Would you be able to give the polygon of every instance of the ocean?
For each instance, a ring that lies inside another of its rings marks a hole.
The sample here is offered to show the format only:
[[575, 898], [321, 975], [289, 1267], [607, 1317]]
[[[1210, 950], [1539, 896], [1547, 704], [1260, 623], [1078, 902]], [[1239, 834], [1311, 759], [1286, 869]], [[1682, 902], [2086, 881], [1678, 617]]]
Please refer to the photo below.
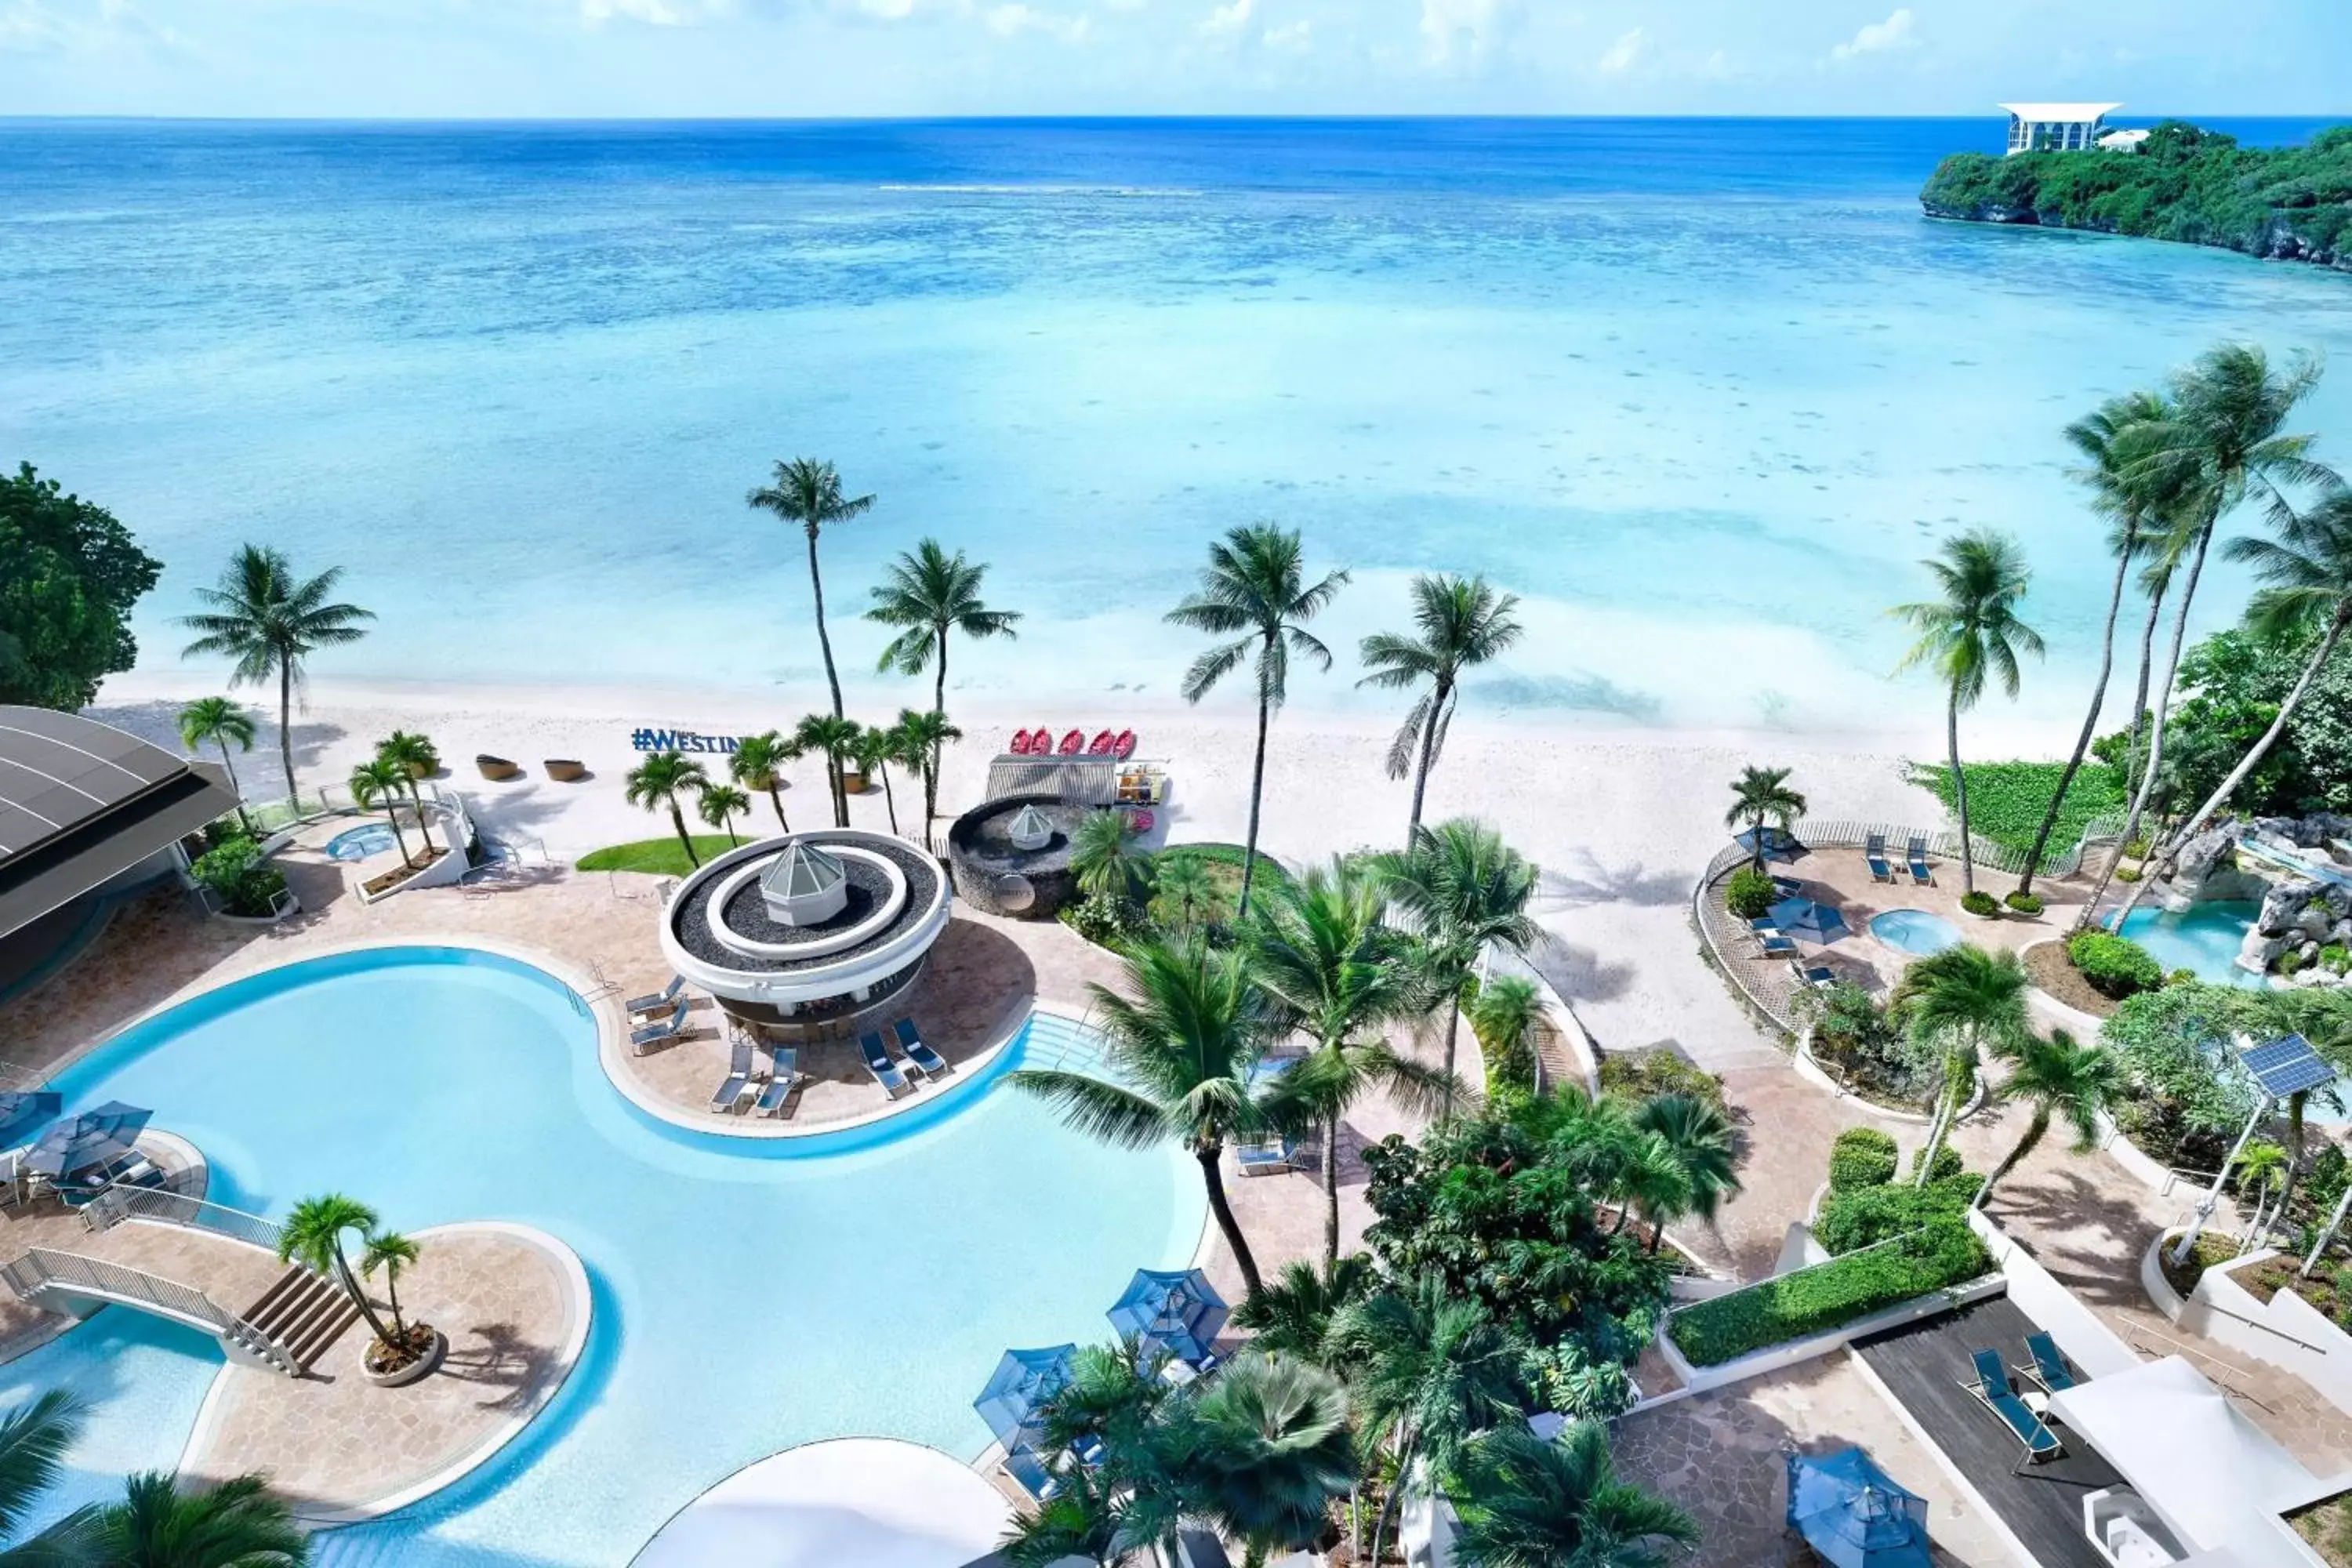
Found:
[[[142, 669], [178, 668], [179, 616], [241, 540], [275, 543], [381, 617], [365, 643], [319, 658], [317, 674], [463, 682], [665, 682], [752, 690], [818, 678], [802, 540], [742, 499], [780, 457], [828, 457], [876, 508], [823, 542], [835, 641], [864, 707], [914, 694], [870, 673], [883, 635], [854, 619], [886, 560], [929, 534], [990, 563], [989, 599], [1026, 614], [1019, 643], [956, 648], [955, 688], [1002, 695], [1170, 694], [1198, 639], [1161, 623], [1220, 530], [1263, 518], [1304, 530], [1313, 567], [1354, 574], [1324, 626], [1338, 668], [1294, 679], [1295, 702], [1360, 705], [1354, 639], [1401, 621], [1412, 572], [1482, 572], [1522, 596], [1527, 642], [1472, 690], [1475, 711], [1612, 726], [1866, 730], [1929, 692], [1888, 683], [1902, 641], [1885, 607], [1926, 593], [1918, 561], [1948, 531], [1990, 524], [2022, 537], [2036, 572], [2027, 613], [2051, 643], [2013, 716], [2051, 722], [2079, 711], [2106, 583], [2100, 528], [2066, 477], [2065, 423], [2227, 337], [2348, 357], [2352, 278], [2153, 242], [1929, 222], [1915, 194], [1942, 153], [2000, 145], [1993, 120], [1630, 120], [356, 125], [0, 121], [0, 452], [111, 507], [168, 568], [138, 616]], [[2352, 368], [2338, 369], [2308, 408], [2325, 453], [2352, 462]], [[2206, 595], [2208, 624], [2233, 616], [2245, 583], [2225, 568]], [[2219, 122], [2252, 141], [2299, 139], [2311, 122]]]

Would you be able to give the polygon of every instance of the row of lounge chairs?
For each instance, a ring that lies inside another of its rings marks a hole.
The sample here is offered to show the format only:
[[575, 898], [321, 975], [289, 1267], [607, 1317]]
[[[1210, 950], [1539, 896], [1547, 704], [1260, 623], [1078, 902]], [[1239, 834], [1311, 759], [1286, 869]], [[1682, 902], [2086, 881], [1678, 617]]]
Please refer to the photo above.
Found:
[[[1998, 1350], [1985, 1349], [1971, 1352], [1973, 1377], [1962, 1385], [2021, 1443], [2023, 1450], [2013, 1470], [2021, 1471], [2031, 1464], [2063, 1456], [2064, 1445], [2047, 1421], [2020, 1396]], [[2015, 1369], [2018, 1373], [2037, 1385], [2043, 1394], [2054, 1394], [2075, 1387], [2078, 1382], [2050, 1334], [2039, 1331], [2025, 1337], [2031, 1363]]]
[[[1871, 834], [1866, 837], [1865, 859], [1874, 881], [1892, 884], [1898, 881], [1897, 872], [1890, 861], [1884, 834]], [[1915, 837], [1908, 841], [1905, 854], [1906, 867], [1915, 886], [1934, 885], [1925, 837]]]
[[[781, 1046], [757, 1047], [748, 1035], [738, 1033], [731, 1042], [730, 1072], [709, 1101], [710, 1111], [719, 1114], [744, 1113], [772, 1118], [787, 1115], [786, 1106], [800, 1080], [795, 1048]], [[755, 1056], [763, 1050], [770, 1059], [764, 1073], [755, 1066]]]
[[859, 1045], [869, 1073], [892, 1100], [912, 1090], [907, 1076], [909, 1072], [936, 1081], [949, 1072], [949, 1063], [923, 1040], [910, 1018], [899, 1018], [892, 1026], [891, 1034], [905, 1061], [904, 1068], [891, 1056], [883, 1031], [868, 1031], [859, 1037]]

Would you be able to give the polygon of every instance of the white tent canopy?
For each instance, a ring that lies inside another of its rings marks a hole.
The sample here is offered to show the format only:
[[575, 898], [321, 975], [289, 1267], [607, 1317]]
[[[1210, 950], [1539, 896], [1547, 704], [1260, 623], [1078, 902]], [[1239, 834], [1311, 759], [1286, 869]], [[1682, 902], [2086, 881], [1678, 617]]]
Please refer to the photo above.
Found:
[[2310, 1500], [2321, 1489], [2315, 1479], [2282, 1447], [2238, 1411], [2221, 1392], [2177, 1355], [2118, 1374], [2098, 1377], [2053, 1396], [2051, 1406], [2060, 1421], [2105, 1456], [2183, 1542], [2210, 1552], [2226, 1551], [2245, 1568], [2288, 1568], [2305, 1563], [2273, 1517], [2280, 1510]]

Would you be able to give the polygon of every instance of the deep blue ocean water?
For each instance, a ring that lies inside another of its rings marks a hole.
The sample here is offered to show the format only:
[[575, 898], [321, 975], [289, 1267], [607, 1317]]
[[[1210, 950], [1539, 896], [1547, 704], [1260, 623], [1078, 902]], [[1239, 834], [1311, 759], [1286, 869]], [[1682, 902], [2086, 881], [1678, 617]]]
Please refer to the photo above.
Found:
[[[307, 567], [340, 563], [381, 627], [320, 673], [496, 680], [697, 680], [747, 689], [815, 676], [801, 545], [741, 499], [778, 456], [830, 456], [879, 506], [824, 546], [837, 625], [889, 556], [929, 532], [992, 563], [992, 596], [1031, 614], [1023, 644], [963, 653], [958, 684], [988, 691], [1169, 689], [1192, 640], [1159, 624], [1216, 530], [1263, 516], [1304, 528], [1316, 560], [1357, 571], [1328, 628], [1341, 642], [1398, 617], [1409, 572], [1483, 570], [1527, 596], [1529, 640], [1479, 695], [1486, 708], [1656, 723], [1853, 728], [1885, 704], [1897, 634], [1880, 611], [1923, 590], [1916, 562], [1945, 531], [1986, 523], [2023, 535], [2039, 574], [2031, 612], [2053, 644], [2020, 713], [2074, 712], [2104, 588], [2098, 531], [2064, 477], [2063, 423], [2227, 336], [2329, 353], [2352, 346], [2352, 278], [2156, 243], [1927, 222], [1915, 193], [1943, 153], [2000, 143], [1986, 121], [1522, 121], [342, 125], [0, 121], [0, 460], [25, 459], [114, 508], [169, 566], [141, 617], [143, 665], [171, 667], [182, 638], [168, 624], [239, 539], [278, 542]], [[2352, 370], [2336, 373], [2307, 421], [2352, 460]], [[2310, 122], [2219, 122], [2252, 141], [2299, 139]], [[853, 624], [840, 633], [845, 665], [868, 667], [880, 639]], [[2223, 572], [2209, 602], [2225, 616], [2242, 586]], [[1297, 695], [1349, 700], [1342, 678]]]

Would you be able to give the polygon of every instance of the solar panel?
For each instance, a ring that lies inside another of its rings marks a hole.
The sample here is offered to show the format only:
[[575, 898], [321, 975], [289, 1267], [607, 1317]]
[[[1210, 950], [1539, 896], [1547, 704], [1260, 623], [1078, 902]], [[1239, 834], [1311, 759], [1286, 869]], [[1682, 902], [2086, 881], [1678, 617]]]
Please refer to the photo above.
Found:
[[0, 707], [0, 861], [19, 854], [100, 815], [185, 770], [184, 760], [118, 730], [69, 714], [23, 707]]
[[2293, 1034], [2242, 1051], [2242, 1063], [2268, 1094], [2281, 1098], [2323, 1087], [2336, 1079], [2336, 1070], [2318, 1056], [2309, 1043], [2300, 1034]]

